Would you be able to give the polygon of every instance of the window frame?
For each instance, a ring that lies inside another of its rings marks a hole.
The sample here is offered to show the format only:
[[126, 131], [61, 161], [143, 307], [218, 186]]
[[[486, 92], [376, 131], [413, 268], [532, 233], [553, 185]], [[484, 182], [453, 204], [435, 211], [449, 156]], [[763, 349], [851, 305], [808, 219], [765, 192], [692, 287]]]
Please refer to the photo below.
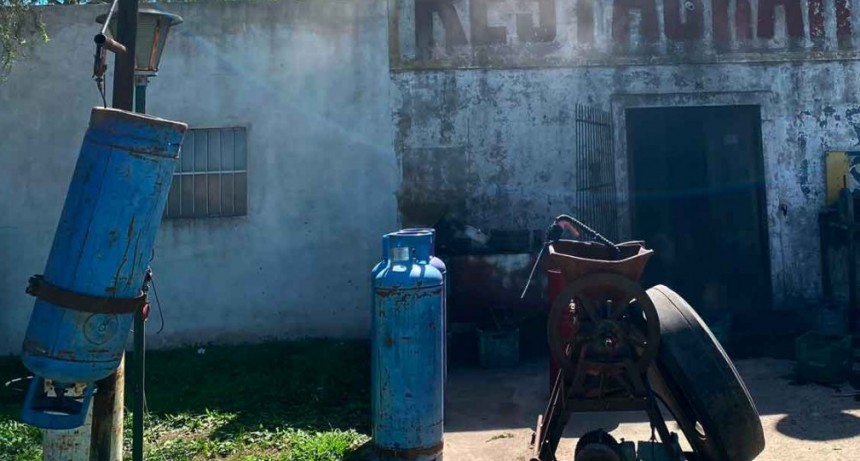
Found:
[[[249, 202], [248, 191], [248, 127], [239, 125], [232, 125], [220, 127], [201, 127], [189, 128], [173, 172], [171, 176], [171, 185], [163, 216], [165, 220], [234, 218], [248, 215]], [[229, 178], [230, 188], [229, 193], [224, 191], [225, 178]], [[224, 146], [225, 137], [232, 139], [232, 146]], [[197, 188], [201, 185], [206, 188], [204, 193], [199, 193]], [[203, 149], [197, 147], [201, 139], [205, 140]], [[205, 205], [205, 210], [199, 212], [196, 207]], [[225, 211], [226, 202], [230, 203], [229, 209]], [[228, 147], [228, 154], [224, 154], [224, 147]], [[216, 183], [212, 182], [213, 178], [217, 178]], [[210, 189], [211, 184], [218, 185]]]

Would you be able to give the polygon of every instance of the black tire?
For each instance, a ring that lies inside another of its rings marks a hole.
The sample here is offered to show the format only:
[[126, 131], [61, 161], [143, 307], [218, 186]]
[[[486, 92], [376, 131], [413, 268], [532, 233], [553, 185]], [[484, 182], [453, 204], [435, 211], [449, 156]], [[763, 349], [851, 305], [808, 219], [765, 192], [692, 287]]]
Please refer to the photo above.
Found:
[[693, 449], [701, 461], [752, 461], [764, 450], [765, 440], [760, 418], [752, 398], [733, 364], [707, 326], [691, 306], [679, 295], [665, 286], [659, 285], [646, 291], [656, 307], [661, 329], [661, 345], [655, 365], [649, 371], [649, 380], [655, 392], [673, 414]]

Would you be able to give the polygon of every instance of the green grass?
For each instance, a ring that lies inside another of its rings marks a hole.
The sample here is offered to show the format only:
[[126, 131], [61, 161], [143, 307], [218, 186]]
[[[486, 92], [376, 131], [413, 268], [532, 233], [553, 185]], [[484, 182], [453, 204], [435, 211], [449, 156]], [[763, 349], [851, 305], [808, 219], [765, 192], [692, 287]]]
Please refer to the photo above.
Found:
[[20, 413], [23, 394], [11, 392], [5, 387], [5, 383], [14, 378], [25, 376], [27, 372], [18, 359], [4, 358], [0, 360], [0, 461], [42, 461], [41, 440], [41, 434], [39, 430], [20, 422]]
[[[360, 448], [368, 440], [369, 408], [369, 349], [366, 342], [303, 341], [291, 343], [275, 343], [251, 346], [209, 347], [200, 355], [195, 348], [147, 353], [147, 374], [146, 459], [154, 461], [195, 461], [212, 459], [234, 461], [335, 461], [361, 459]], [[0, 461], [35, 461], [41, 459], [41, 432], [19, 422], [22, 394], [0, 388]], [[17, 359], [2, 359], [0, 363], [0, 383], [27, 374]], [[131, 414], [127, 413], [125, 432], [126, 458], [131, 456]], [[128, 379], [126, 393], [126, 407], [132, 406], [132, 380]]]

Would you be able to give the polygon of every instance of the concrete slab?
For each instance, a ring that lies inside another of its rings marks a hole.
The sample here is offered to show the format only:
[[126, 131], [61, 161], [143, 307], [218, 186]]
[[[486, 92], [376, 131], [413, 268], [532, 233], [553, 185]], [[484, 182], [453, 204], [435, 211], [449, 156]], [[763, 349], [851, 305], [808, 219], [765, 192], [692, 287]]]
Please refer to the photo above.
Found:
[[[773, 359], [757, 359], [735, 362], [753, 396], [764, 425], [767, 447], [756, 461], [846, 461], [860, 459], [860, 403], [851, 396], [853, 389], [846, 385], [839, 390], [811, 384], [798, 386], [792, 383], [793, 362]], [[544, 411], [548, 395], [548, 374], [545, 362], [531, 362], [509, 370], [451, 369], [449, 376], [445, 458], [450, 461], [525, 461], [531, 456], [528, 445], [538, 414]], [[576, 437], [589, 430], [600, 428], [610, 431], [615, 437], [630, 440], [648, 440], [651, 431], [644, 413], [603, 413], [574, 416], [557, 453], [559, 460], [572, 461]], [[678, 431], [677, 425], [670, 421], [670, 429]]]

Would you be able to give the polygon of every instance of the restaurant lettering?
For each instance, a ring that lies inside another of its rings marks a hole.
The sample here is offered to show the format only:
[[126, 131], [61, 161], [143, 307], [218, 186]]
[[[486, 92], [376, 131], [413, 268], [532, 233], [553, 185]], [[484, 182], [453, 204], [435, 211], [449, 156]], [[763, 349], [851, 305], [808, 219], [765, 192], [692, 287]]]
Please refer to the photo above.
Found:
[[[815, 42], [827, 38], [833, 39], [840, 47], [849, 46], [853, 32], [850, 0], [724, 0], [527, 0], [514, 3], [504, 0], [414, 0], [414, 23], [416, 47], [420, 52], [433, 46], [435, 24], [441, 24], [445, 47], [499, 45], [518, 43], [550, 43], [559, 41], [560, 28], [575, 23], [575, 36], [565, 36], [563, 40], [586, 46], [601, 40], [611, 40], [615, 46], [627, 47], [634, 43], [675, 42], [701, 41], [709, 35], [717, 47], [729, 44], [766, 40], [781, 37]], [[514, 20], [495, 24], [489, 18], [503, 9], [504, 14], [515, 16]], [[599, 19], [605, 17], [605, 8], [610, 8], [607, 26], [598, 27]], [[530, 5], [530, 10], [511, 13], [523, 4]], [[836, 26], [828, 30], [828, 20]], [[704, 2], [709, 2], [707, 15]]]

